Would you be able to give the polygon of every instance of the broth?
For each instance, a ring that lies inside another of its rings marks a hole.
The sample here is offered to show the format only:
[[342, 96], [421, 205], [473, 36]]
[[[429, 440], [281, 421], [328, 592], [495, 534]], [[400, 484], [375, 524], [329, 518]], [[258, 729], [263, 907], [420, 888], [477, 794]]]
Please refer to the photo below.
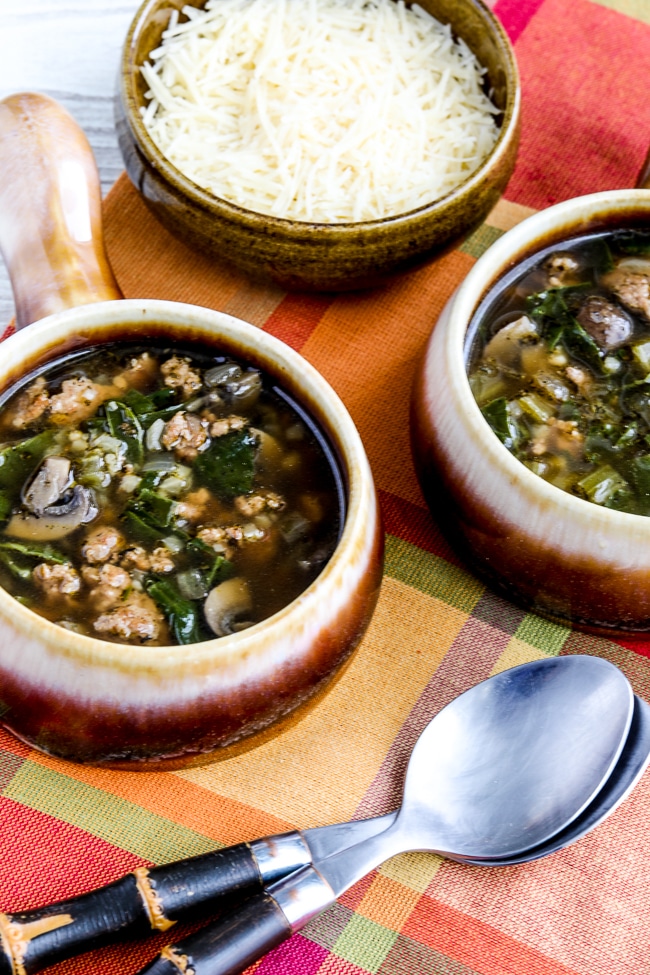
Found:
[[468, 374], [472, 392], [490, 427], [509, 450], [534, 473], [567, 492], [597, 504], [635, 514], [650, 515], [650, 231], [622, 230], [576, 238], [544, 250], [508, 273], [480, 305], [469, 330]]
[[113, 642], [159, 645], [192, 643], [239, 631], [274, 614], [298, 596], [321, 571], [337, 545], [344, 516], [341, 481], [329, 444], [307, 415], [258, 368], [193, 347], [183, 350], [114, 344], [65, 358], [6, 394], [0, 409], [0, 584], [21, 603], [60, 626]]

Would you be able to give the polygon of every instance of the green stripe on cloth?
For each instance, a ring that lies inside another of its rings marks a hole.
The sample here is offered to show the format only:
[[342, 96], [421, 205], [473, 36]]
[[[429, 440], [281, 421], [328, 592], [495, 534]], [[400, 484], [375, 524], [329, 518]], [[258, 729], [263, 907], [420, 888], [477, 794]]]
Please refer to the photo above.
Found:
[[302, 936], [324, 948], [331, 951], [353, 916], [353, 910], [337, 901], [332, 907], [314, 919], [302, 931]]
[[420, 549], [416, 546], [394, 536], [388, 535], [386, 539], [385, 573], [392, 578], [415, 588], [426, 594], [439, 599], [456, 608], [470, 614], [485, 591], [485, 586], [465, 570], [448, 562], [440, 557]]
[[504, 232], [498, 228], [483, 224], [457, 249], [462, 252], [470, 256], [478, 259]]
[[628, 16], [634, 19], [650, 24], [650, 3], [646, 0], [592, 0], [592, 2], [620, 13]]
[[354, 915], [337, 941], [334, 950], [335, 954], [346, 961], [358, 966], [375, 975], [380, 969], [383, 962], [397, 939], [397, 933], [360, 915]]
[[476, 970], [469, 968], [453, 959], [447, 958], [436, 951], [428, 948], [410, 938], [400, 934], [396, 940], [380, 969], [378, 975], [477, 975]]
[[571, 632], [570, 628], [546, 620], [529, 613], [524, 619], [516, 631], [515, 636], [522, 641], [550, 656], [554, 656], [559, 654]]
[[219, 846], [213, 840], [146, 810], [132, 803], [48, 769], [30, 760], [25, 760], [4, 790], [4, 795], [28, 807], [64, 821], [133, 854], [157, 864], [210, 851]]

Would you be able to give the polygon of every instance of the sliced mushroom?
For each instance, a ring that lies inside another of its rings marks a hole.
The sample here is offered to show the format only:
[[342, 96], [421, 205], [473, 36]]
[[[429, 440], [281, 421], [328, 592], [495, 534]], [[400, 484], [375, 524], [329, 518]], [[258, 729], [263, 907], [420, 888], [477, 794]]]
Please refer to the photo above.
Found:
[[594, 340], [602, 351], [611, 351], [627, 343], [633, 335], [634, 325], [632, 318], [621, 308], [603, 296], [591, 295], [583, 301], [577, 315], [578, 322]]
[[251, 426], [249, 431], [257, 437], [257, 447], [256, 456], [259, 462], [263, 465], [274, 466], [279, 464], [282, 456], [282, 448], [277, 439], [265, 431]]
[[539, 333], [536, 323], [525, 315], [498, 330], [486, 345], [483, 355], [484, 360], [493, 359], [502, 366], [506, 367], [517, 368], [520, 362], [522, 348], [539, 340]]
[[78, 528], [94, 519], [98, 513], [92, 492], [87, 488], [78, 485], [73, 488], [70, 498], [62, 503], [47, 506], [40, 513], [28, 512], [21, 512], [13, 515], [5, 529], [6, 534], [17, 538], [41, 541], [48, 541], [63, 538]]
[[38, 515], [42, 514], [46, 508], [57, 503], [63, 496], [70, 486], [71, 480], [71, 463], [68, 458], [56, 456], [49, 456], [44, 459], [31, 481], [23, 490], [21, 499], [25, 507], [30, 511]]
[[234, 407], [245, 409], [251, 408], [257, 401], [262, 389], [262, 381], [260, 373], [256, 370], [243, 371], [236, 363], [226, 362], [207, 371], [204, 376], [205, 383], [209, 387], [218, 390], [224, 397], [227, 402]]
[[252, 600], [249, 588], [245, 580], [238, 578], [232, 578], [221, 583], [212, 589], [205, 600], [204, 607], [205, 618], [210, 628], [219, 637], [231, 634], [252, 625], [252, 621], [246, 618], [252, 609]]

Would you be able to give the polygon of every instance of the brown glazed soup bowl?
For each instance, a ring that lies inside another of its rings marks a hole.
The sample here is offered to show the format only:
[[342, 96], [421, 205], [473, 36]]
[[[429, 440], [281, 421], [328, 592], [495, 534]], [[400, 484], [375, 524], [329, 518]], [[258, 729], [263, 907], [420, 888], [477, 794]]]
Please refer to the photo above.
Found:
[[482, 299], [502, 277], [525, 258], [576, 236], [609, 229], [650, 226], [650, 192], [644, 188], [600, 193], [567, 201], [531, 216], [499, 239], [478, 261], [444, 309], [431, 335], [413, 387], [411, 418], [412, 447], [420, 485], [433, 514], [448, 531], [451, 541], [480, 576], [505, 596], [549, 618], [595, 632], [609, 633], [650, 630], [650, 518], [607, 508], [568, 493], [538, 477], [511, 454], [492, 431], [473, 397], [467, 375], [468, 327]]
[[[147, 87], [139, 69], [158, 45], [173, 11], [186, 7], [186, 0], [145, 0], [132, 22], [124, 45], [116, 102], [117, 131], [127, 173], [150, 209], [167, 229], [201, 251], [231, 262], [253, 276], [269, 279], [290, 290], [317, 291], [344, 291], [384, 283], [387, 275], [405, 271], [466, 236], [480, 224], [499, 199], [514, 169], [519, 137], [520, 91], [518, 72], [513, 49], [499, 21], [481, 0], [422, 0], [421, 6], [443, 23], [449, 23], [487, 69], [487, 86], [501, 112], [500, 135], [490, 155], [467, 181], [442, 199], [399, 216], [359, 223], [321, 224], [276, 218], [234, 205], [199, 188], [167, 160], [150, 138], [141, 118]], [[202, 0], [190, 0], [190, 5], [200, 7]]]
[[90, 148], [72, 119], [53, 100], [25, 93], [0, 102], [0, 157], [4, 174], [0, 194], [0, 244], [14, 284], [18, 331], [3, 343], [0, 361], [0, 392], [66, 352], [127, 339], [206, 345], [259, 366], [313, 418], [331, 447], [341, 473], [346, 511], [337, 548], [319, 575], [299, 597], [267, 620], [232, 635], [184, 646], [147, 647], [111, 643], [67, 630], [37, 615], [0, 588], [0, 720], [13, 733], [42, 751], [70, 760], [138, 769], [181, 767], [223, 757], [272, 733], [324, 690], [352, 655], [372, 616], [381, 581], [383, 537], [373, 479], [359, 435], [345, 407], [319, 373], [289, 347], [254, 326], [216, 311], [168, 301], [122, 299], [105, 257], [101, 236], [99, 186]]

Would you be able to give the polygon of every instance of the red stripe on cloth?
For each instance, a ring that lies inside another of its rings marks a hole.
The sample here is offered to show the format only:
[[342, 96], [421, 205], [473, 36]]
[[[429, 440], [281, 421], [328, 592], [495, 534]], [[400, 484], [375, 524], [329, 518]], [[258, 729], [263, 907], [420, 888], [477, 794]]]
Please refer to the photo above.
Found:
[[297, 934], [269, 953], [255, 969], [258, 975], [315, 975], [329, 954], [328, 950], [301, 935]]
[[290, 294], [285, 297], [266, 321], [264, 329], [291, 346], [296, 350], [300, 350], [311, 334], [332, 302], [333, 298], [301, 294]]
[[[522, 137], [517, 165], [506, 191], [507, 199], [538, 209], [583, 194], [633, 186], [646, 154], [650, 119], [650, 100], [641, 79], [646, 76], [650, 54], [650, 26], [589, 0], [546, 0], [516, 46], [522, 82]], [[523, 0], [502, 0], [513, 6]]]
[[640, 635], [639, 637], [629, 636], [631, 637], [614, 638], [612, 642], [614, 642], [626, 649], [645, 657], [650, 657], [650, 637], [647, 635]]
[[544, 2], [544, 0], [500, 0], [494, 7], [494, 12], [499, 18], [511, 41], [515, 43]]
[[453, 960], [467, 966], [479, 975], [555, 975], [577, 975], [574, 971], [532, 947], [528, 946], [487, 924], [424, 895], [419, 902], [400, 933], [419, 942]]
[[0, 797], [0, 834], [3, 838], [2, 853], [0, 860], [0, 911], [15, 912], [76, 895], [115, 880], [133, 868], [147, 862], [68, 823], [34, 810], [6, 797]]
[[440, 557], [456, 565], [462, 564], [451, 549], [427, 509], [400, 498], [386, 491], [378, 490], [380, 505], [386, 532]]

